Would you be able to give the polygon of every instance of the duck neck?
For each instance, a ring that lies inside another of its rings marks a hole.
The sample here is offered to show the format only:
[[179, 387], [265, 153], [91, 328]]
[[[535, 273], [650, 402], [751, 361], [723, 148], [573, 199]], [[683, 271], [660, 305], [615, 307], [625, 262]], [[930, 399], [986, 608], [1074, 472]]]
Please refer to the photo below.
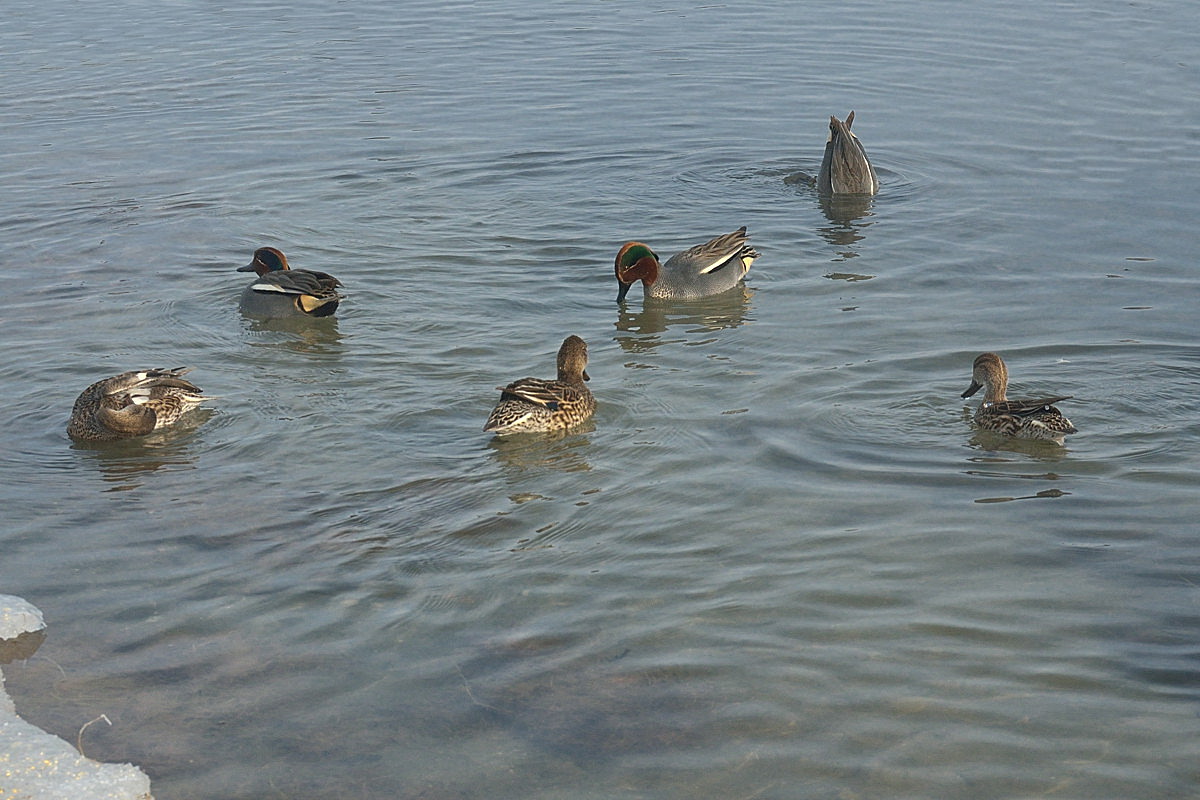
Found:
[[1002, 382], [997, 384], [988, 383], [985, 388], [985, 394], [983, 400], [984, 403], [997, 403], [1006, 401], [1006, 384]]

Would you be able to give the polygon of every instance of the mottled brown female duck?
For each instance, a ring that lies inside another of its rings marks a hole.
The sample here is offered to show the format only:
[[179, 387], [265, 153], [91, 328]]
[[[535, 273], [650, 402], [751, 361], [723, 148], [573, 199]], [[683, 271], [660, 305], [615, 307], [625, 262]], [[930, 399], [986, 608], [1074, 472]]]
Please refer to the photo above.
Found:
[[1066, 434], [1074, 434], [1078, 429], [1053, 405], [1072, 396], [1061, 396], [1024, 400], [1009, 400], [1006, 396], [1009, 372], [999, 354], [988, 352], [980, 355], [974, 360], [971, 385], [960, 396], [967, 399], [981, 388], [985, 389], [983, 401], [973, 417], [974, 424], [981, 429], [1012, 437], [1055, 441], [1061, 444]]
[[557, 379], [522, 378], [503, 387], [497, 387], [502, 394], [500, 400], [491, 413], [483, 429], [498, 434], [559, 431], [576, 426], [592, 416], [596, 405], [595, 398], [585, 384], [590, 378], [586, 371], [588, 356], [586, 343], [580, 337], [573, 335], [566, 338], [558, 351], [557, 362]]
[[66, 432], [71, 438], [83, 441], [107, 441], [136, 437], [173, 424], [189, 411], [207, 399], [200, 388], [182, 378], [189, 368], [130, 371], [96, 382], [83, 391], [75, 402]]

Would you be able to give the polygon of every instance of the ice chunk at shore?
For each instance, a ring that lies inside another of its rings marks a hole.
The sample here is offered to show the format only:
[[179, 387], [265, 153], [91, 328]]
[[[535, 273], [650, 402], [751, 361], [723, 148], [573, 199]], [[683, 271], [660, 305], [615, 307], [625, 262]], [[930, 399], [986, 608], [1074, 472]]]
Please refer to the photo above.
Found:
[[[152, 800], [149, 778], [134, 765], [102, 763], [86, 758], [65, 741], [26, 722], [17, 715], [12, 701], [4, 689], [4, 675], [0, 668], [0, 797], [27, 800]], [[0, 643], [44, 629], [45, 625], [40, 611], [23, 599], [0, 594]]]
[[21, 634], [43, 630], [46, 626], [40, 610], [22, 598], [10, 595], [0, 594], [0, 640], [14, 639]]

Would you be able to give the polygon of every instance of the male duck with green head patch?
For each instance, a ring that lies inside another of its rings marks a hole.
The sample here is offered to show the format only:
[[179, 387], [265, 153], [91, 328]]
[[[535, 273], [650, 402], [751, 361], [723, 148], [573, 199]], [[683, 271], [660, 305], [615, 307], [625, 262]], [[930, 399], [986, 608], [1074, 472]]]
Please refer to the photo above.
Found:
[[623, 302], [631, 286], [640, 279], [645, 299], [686, 300], [718, 294], [733, 288], [746, 275], [759, 252], [749, 245], [747, 231], [744, 225], [737, 230], [675, 254], [663, 264], [649, 246], [640, 242], [628, 242], [618, 252], [614, 267], [619, 286], [617, 303]]
[[255, 251], [253, 259], [249, 264], [239, 268], [238, 272], [256, 272], [257, 278], [243, 290], [239, 306], [246, 315], [262, 318], [312, 317], [325, 317], [333, 315], [343, 297], [336, 289], [342, 285], [338, 279], [327, 273], [302, 269], [291, 269], [284, 254], [274, 247], [263, 247]]

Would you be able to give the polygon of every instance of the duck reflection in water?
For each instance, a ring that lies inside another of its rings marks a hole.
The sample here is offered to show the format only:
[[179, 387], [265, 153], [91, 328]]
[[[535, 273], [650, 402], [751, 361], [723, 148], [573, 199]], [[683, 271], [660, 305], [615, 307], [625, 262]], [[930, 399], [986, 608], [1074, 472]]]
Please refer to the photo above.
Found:
[[75, 441], [71, 447], [97, 466], [104, 481], [112, 486], [107, 491], [113, 492], [135, 490], [142, 485], [141, 477], [157, 472], [195, 469], [197, 450], [196, 440], [190, 435], [215, 415], [215, 409], [203, 407], [192, 412], [168, 429], [159, 430], [138, 438], [113, 441]]
[[284, 349], [299, 353], [328, 356], [339, 356], [344, 353], [343, 336], [339, 330], [338, 317], [329, 316], [321, 318], [272, 318], [262, 319], [247, 317], [244, 322], [245, 329], [256, 335], [250, 345]]
[[683, 326], [682, 333], [708, 333], [741, 326], [746, 320], [751, 308], [750, 301], [754, 292], [743, 284], [722, 294], [681, 304], [658, 302], [647, 302], [636, 312], [622, 306], [614, 325], [616, 329], [626, 335], [619, 335], [615, 338], [622, 348], [629, 352], [647, 352], [670, 340], [660, 336], [670, 328]]
[[588, 472], [593, 468], [586, 456], [592, 447], [592, 438], [587, 435], [597, 430], [594, 421], [588, 420], [572, 428], [542, 433], [537, 436], [497, 436], [490, 439], [487, 445], [499, 462], [515, 476], [530, 470], [552, 470], [556, 472]]

